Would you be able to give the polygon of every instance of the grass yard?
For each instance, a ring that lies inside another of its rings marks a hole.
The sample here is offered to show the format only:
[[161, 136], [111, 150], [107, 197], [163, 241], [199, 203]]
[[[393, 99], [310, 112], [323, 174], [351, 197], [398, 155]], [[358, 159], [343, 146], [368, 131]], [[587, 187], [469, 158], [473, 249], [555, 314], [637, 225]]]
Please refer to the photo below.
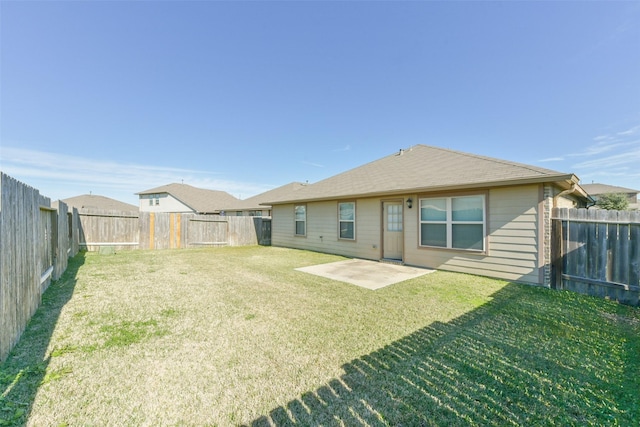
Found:
[[637, 425], [640, 415], [640, 310], [600, 299], [467, 275], [439, 272], [373, 291], [307, 274], [293, 268], [341, 260], [336, 256], [271, 247], [232, 247], [215, 249], [122, 252], [115, 255], [81, 254], [74, 258], [63, 278], [51, 285], [21, 340], [0, 368], [0, 425], [64, 426], [89, 425], [248, 425], [252, 426], [319, 425], [406, 425]]

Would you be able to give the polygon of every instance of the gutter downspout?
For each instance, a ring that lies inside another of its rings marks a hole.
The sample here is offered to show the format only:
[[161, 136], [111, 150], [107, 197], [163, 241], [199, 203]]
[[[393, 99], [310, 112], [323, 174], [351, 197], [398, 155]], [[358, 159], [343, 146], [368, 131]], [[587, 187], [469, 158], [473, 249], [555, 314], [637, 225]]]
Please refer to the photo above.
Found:
[[576, 183], [572, 183], [572, 184], [571, 188], [563, 191], [556, 195], [555, 198], [561, 197], [567, 194], [570, 194], [576, 191], [577, 185]]
[[[574, 193], [576, 191], [577, 187], [577, 183], [573, 182], [570, 188], [559, 193], [554, 197], [554, 207], [557, 206], [556, 201], [556, 199], [565, 195]], [[586, 207], [588, 210], [588, 208], [593, 206], [597, 203], [587, 194], [588, 199], [592, 201], [591, 205], [588, 202]]]

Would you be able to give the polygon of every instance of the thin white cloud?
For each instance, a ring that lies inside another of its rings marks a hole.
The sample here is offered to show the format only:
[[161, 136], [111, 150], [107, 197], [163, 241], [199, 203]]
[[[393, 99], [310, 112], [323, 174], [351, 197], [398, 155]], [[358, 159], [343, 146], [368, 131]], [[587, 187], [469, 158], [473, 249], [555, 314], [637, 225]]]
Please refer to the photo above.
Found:
[[575, 60], [589, 56], [591, 56], [596, 51], [609, 48], [611, 44], [615, 43], [621, 39], [628, 37], [636, 37], [637, 27], [638, 12], [640, 11], [640, 7], [636, 3], [626, 11], [623, 18], [619, 24], [613, 28], [603, 37], [594, 44], [576, 55], [571, 59]]
[[626, 150], [609, 156], [599, 157], [594, 159], [581, 162], [573, 166], [580, 169], [591, 168], [619, 168], [627, 165], [631, 168], [631, 165], [640, 165], [640, 147], [630, 150]]
[[351, 150], [351, 146], [349, 145], [344, 146], [344, 147], [332, 150], [334, 152], [344, 152], [349, 151]]
[[550, 157], [552, 158], [548, 158], [539, 160], [539, 162], [557, 162], [566, 160], [562, 157]]
[[303, 161], [300, 163], [312, 166], [319, 168], [324, 168], [325, 166], [321, 164], [311, 162], [307, 161]]
[[[594, 137], [593, 140], [596, 144], [590, 147], [594, 152], [601, 152], [602, 149], [615, 148], [619, 144], [627, 144], [636, 142], [638, 141], [629, 141], [629, 137], [633, 137], [635, 135], [640, 135], [640, 125], [636, 125], [626, 130], [604, 134]], [[585, 153], [575, 154], [580, 155]]]
[[608, 140], [612, 137], [609, 135], [601, 135], [594, 138], [594, 141], [598, 142], [606, 140]]
[[566, 154], [563, 158], [574, 161], [569, 168], [579, 176], [583, 182], [599, 182], [631, 188], [638, 188], [640, 179], [640, 125], [635, 124], [624, 129], [613, 130], [608, 133], [596, 136], [591, 144], [586, 144], [580, 151]]
[[622, 187], [636, 189], [640, 190], [640, 171], [636, 168], [626, 168], [612, 169], [587, 169], [581, 176], [582, 183], [590, 183], [594, 182], [617, 185]]
[[97, 160], [75, 156], [3, 146], [0, 152], [0, 168], [3, 172], [40, 190], [42, 194], [56, 199], [69, 197], [90, 192], [122, 200], [126, 198], [130, 200], [135, 198], [134, 193], [173, 182], [181, 182], [198, 187], [226, 191], [235, 196], [249, 197], [272, 188], [265, 185], [221, 179], [218, 173], [199, 170]]
[[617, 135], [620, 136], [629, 136], [633, 135], [638, 134], [640, 133], [640, 125], [636, 126], [635, 126], [625, 131], [618, 132]]
[[[605, 140], [600, 139], [599, 141], [594, 144], [585, 147], [583, 151], [568, 154], [569, 157], [580, 157], [600, 155], [607, 152], [616, 151], [630, 147], [632, 148], [640, 144], [640, 140], [631, 140], [622, 137], [616, 138], [611, 137]], [[629, 136], [633, 136], [633, 134], [629, 134]]]

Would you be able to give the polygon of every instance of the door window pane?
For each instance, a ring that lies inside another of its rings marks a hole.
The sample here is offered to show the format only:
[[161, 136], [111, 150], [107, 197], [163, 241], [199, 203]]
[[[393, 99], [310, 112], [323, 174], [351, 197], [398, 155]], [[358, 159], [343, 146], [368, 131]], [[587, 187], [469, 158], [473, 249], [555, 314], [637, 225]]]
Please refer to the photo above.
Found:
[[387, 206], [387, 231], [402, 231], [402, 204], [391, 204]]

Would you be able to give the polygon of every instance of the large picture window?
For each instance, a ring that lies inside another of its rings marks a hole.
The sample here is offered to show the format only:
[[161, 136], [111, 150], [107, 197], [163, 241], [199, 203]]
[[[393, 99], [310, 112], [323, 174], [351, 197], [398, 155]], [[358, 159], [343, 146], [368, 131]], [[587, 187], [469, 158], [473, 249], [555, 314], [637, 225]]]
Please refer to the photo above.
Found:
[[420, 200], [420, 245], [447, 248], [483, 251], [485, 239], [485, 198], [482, 194], [473, 196], [426, 198]]
[[339, 236], [340, 239], [346, 239], [355, 240], [355, 202], [344, 202], [338, 204], [338, 208]]
[[306, 205], [296, 205], [294, 209], [295, 213], [295, 235], [300, 236], [306, 236]]

